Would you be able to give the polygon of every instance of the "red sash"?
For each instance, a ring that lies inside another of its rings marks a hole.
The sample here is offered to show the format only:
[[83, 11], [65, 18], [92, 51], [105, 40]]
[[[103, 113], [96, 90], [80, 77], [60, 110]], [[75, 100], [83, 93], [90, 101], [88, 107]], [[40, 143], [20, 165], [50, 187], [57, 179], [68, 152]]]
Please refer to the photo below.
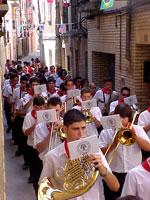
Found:
[[51, 123], [47, 123], [46, 125], [49, 132], [50, 133], [52, 129], [52, 124]]
[[29, 91], [28, 94], [32, 96], [34, 95], [34, 92], [33, 91]]
[[34, 109], [33, 111], [32, 109], [31, 114], [34, 119], [37, 119], [36, 115], [36, 111]]
[[70, 154], [68, 146], [67, 140], [64, 141], [64, 146], [66, 154], [68, 158], [69, 160], [70, 158]]
[[150, 107], [146, 110], [148, 110], [149, 113], [150, 111]]
[[150, 172], [150, 163], [149, 165], [148, 160], [145, 160], [142, 164], [143, 167], [146, 171]]

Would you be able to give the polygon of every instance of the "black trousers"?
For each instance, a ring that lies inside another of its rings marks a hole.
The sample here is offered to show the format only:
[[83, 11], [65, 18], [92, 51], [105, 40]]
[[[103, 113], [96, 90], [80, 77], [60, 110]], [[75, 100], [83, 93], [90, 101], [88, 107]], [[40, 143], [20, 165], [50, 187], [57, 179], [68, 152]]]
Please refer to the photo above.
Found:
[[118, 192], [114, 192], [109, 189], [105, 182], [106, 181], [103, 181], [104, 189], [105, 200], [115, 200], [119, 197], [120, 197], [122, 190], [126, 175], [126, 173], [119, 173], [113, 172], [113, 173], [117, 178], [120, 184], [120, 188]]
[[29, 156], [29, 165], [30, 175], [32, 176], [33, 180], [33, 185], [36, 195], [38, 194], [38, 183], [40, 176], [43, 166], [43, 163], [41, 159], [39, 158], [37, 150], [30, 146], [28, 146]]
[[7, 123], [9, 129], [11, 129], [12, 125], [11, 114], [11, 107], [5, 99], [4, 102], [4, 109]]
[[27, 136], [25, 136], [22, 129], [24, 118], [19, 116], [16, 116], [15, 120], [13, 121], [12, 130], [12, 134], [14, 139], [17, 143], [18, 147], [18, 151], [22, 153], [24, 158], [24, 163], [28, 165], [29, 163], [28, 152], [29, 154], [28, 150], [27, 141]]

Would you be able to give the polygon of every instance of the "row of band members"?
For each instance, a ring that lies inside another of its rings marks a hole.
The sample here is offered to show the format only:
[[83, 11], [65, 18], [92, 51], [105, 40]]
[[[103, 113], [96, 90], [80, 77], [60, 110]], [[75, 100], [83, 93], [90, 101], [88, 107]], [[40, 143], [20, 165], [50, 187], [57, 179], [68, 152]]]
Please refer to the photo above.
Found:
[[[39, 178], [41, 174], [40, 182], [44, 176], [52, 177], [52, 183], [56, 184], [61, 189], [63, 181], [62, 177], [58, 177], [56, 172], [63, 166], [68, 159], [64, 150], [64, 145], [56, 133], [59, 129], [57, 128], [62, 125], [61, 110], [62, 112], [62, 102], [60, 98], [52, 95], [48, 101], [47, 106], [48, 109], [55, 108], [58, 116], [58, 121], [55, 125], [54, 130], [55, 134], [50, 135], [51, 129], [51, 124], [43, 123], [37, 125], [36, 111], [45, 109], [45, 102], [43, 97], [34, 95], [34, 86], [38, 84], [38, 78], [31, 78], [28, 90], [26, 90], [26, 82], [25, 77], [21, 77], [20, 85], [21, 86], [15, 89], [18, 77], [14, 75], [12, 79], [10, 79], [10, 85], [5, 86], [3, 94], [4, 98], [4, 106], [7, 120], [9, 112], [10, 122], [8, 122], [8, 126], [12, 127], [12, 133], [13, 139], [17, 142], [19, 151], [22, 151], [25, 163], [29, 168], [30, 174], [33, 180], [33, 186], [37, 195]], [[85, 116], [83, 115], [81, 105], [77, 105], [71, 110], [65, 113], [63, 120], [64, 130], [67, 136], [67, 141], [73, 141], [85, 136], [95, 134], [99, 136], [100, 154], [99, 156], [93, 155], [89, 157], [89, 161], [99, 169], [100, 173], [103, 178], [104, 192], [105, 199], [115, 199], [120, 196], [126, 175], [129, 171], [127, 182], [124, 186], [122, 195], [129, 194], [134, 194], [136, 189], [136, 195], [141, 196], [145, 200], [149, 199], [149, 194], [144, 185], [141, 189], [141, 183], [139, 189], [133, 187], [127, 187], [128, 185], [137, 181], [141, 181], [143, 183], [150, 181], [149, 174], [146, 174], [146, 169], [143, 173], [143, 168], [136, 167], [141, 164], [142, 160], [141, 150], [149, 152], [150, 150], [150, 141], [148, 136], [150, 128], [150, 108], [139, 115], [138, 125], [133, 126], [136, 136], [136, 143], [129, 147], [121, 145], [118, 150], [113, 161], [109, 167], [102, 153], [104, 153], [111, 142], [114, 134], [114, 130], [102, 130], [99, 135], [99, 127], [101, 131], [101, 125], [100, 121], [102, 116], [103, 109], [107, 99], [109, 100], [117, 93], [109, 89], [112, 84], [110, 80], [106, 80], [104, 88], [96, 92], [95, 97], [100, 102], [99, 107], [95, 107], [91, 109], [94, 121], [89, 124], [85, 124]], [[130, 95], [130, 90], [124, 87], [121, 91], [122, 97], [111, 104], [115, 105], [112, 111], [116, 114], [120, 114], [123, 127], [126, 127], [132, 120], [132, 109], [127, 105], [123, 103], [123, 98]], [[91, 197], [95, 199], [103, 199], [102, 184], [100, 179], [93, 187], [91, 190], [77, 199], [91, 199]], [[92, 99], [92, 91], [88, 88], [82, 88], [80, 101], [83, 101]], [[118, 143], [115, 139], [108, 155], [108, 160], [111, 156], [111, 153]], [[136, 169], [144, 178], [139, 177], [139, 180], [136, 180], [135, 175], [129, 175], [136, 173]], [[73, 82], [70, 80], [66, 82], [67, 88], [73, 89], [72, 86]], [[53, 141], [51, 147], [49, 147], [49, 140]], [[133, 168], [135, 168], [135, 172], [131, 172]], [[44, 161], [44, 168], [43, 165], [43, 159]], [[144, 187], [144, 192], [142, 192]]]

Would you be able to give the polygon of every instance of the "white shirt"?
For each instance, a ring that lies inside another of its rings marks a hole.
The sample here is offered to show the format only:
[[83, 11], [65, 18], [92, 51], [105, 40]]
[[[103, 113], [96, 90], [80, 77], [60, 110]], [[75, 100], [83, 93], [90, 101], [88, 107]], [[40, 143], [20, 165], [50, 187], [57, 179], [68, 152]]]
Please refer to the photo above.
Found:
[[[98, 102], [98, 106], [102, 112], [105, 106], [109, 101], [110, 99], [111, 101], [115, 98], [113, 97], [117, 97], [117, 92], [115, 91], [113, 91], [110, 97], [110, 94], [103, 93], [103, 91], [102, 90], [98, 90], [95, 95], [94, 97], [97, 101]], [[111, 97], [111, 99], [109, 98]]]
[[111, 102], [110, 107], [110, 112], [109, 110], [110, 113], [114, 112], [114, 111], [118, 104], [118, 100], [116, 101]]
[[3, 95], [5, 97], [9, 98], [9, 102], [12, 103], [16, 102], [15, 101], [13, 97], [14, 91], [16, 88], [12, 87], [11, 85], [7, 85], [4, 90]]
[[[62, 176], [59, 176], [57, 172], [61, 171], [61, 170], [65, 165], [68, 161], [68, 159], [65, 152], [64, 143], [61, 144], [51, 151], [48, 152], [45, 157], [45, 160], [43, 168], [40, 179], [40, 183], [42, 181], [44, 177], [50, 177], [52, 181], [52, 182], [58, 189], [63, 190], [63, 185], [64, 181]], [[73, 200], [92, 200], [90, 199], [97, 200], [103, 200], [104, 198], [103, 193], [102, 178], [99, 176], [98, 180], [96, 182], [90, 190], [86, 193], [81, 196], [71, 199]], [[101, 158], [103, 164], [107, 169], [111, 171], [107, 162], [104, 156], [100, 150], [99, 155]]]
[[[41, 142], [50, 134], [49, 131], [47, 127], [47, 123], [45, 122], [43, 123], [36, 124], [38, 125], [35, 127], [34, 136], [34, 144], [35, 146], [39, 143]], [[54, 149], [57, 146], [62, 143], [60, 137], [56, 134], [58, 133], [53, 132], [52, 135], [52, 136], [49, 142], [49, 146], [45, 147], [45, 150], [39, 154], [40, 159], [42, 160], [44, 159], [44, 155], [50, 150]]]
[[126, 177], [122, 192], [121, 196], [123, 197], [127, 195], [130, 195], [137, 196], [144, 200], [150, 200], [150, 172], [144, 169], [142, 165], [140, 165], [136, 167], [129, 171]]
[[[23, 129], [22, 127], [24, 134], [26, 130], [30, 128], [35, 124], [36, 120], [31, 114], [31, 112], [27, 113], [24, 119], [23, 125]], [[28, 136], [27, 143], [28, 145], [34, 147], [34, 131]]]
[[63, 84], [64, 80], [63, 80], [59, 77], [59, 79], [58, 77], [55, 84], [57, 88], [58, 87], [59, 88], [62, 82]]
[[[27, 93], [22, 99], [23, 106], [25, 106], [30, 100], [31, 99], [33, 98], [32, 95], [31, 95]], [[31, 112], [33, 109], [33, 103], [32, 103], [27, 110], [27, 113]]]
[[[142, 155], [140, 146], [135, 142], [134, 144], [130, 146], [120, 145], [115, 154], [114, 158], [111, 163], [110, 166], [111, 170], [114, 172], [122, 173], [126, 173], [131, 169], [141, 164], [142, 159]], [[109, 130], [104, 130], [100, 133], [99, 140], [100, 148], [106, 147], [107, 146], [112, 143], [112, 140], [115, 132], [111, 129], [107, 129]], [[136, 133], [136, 135], [150, 142], [150, 140], [141, 126], [133, 125], [133, 127]], [[107, 155], [107, 160], [109, 161], [112, 157], [112, 155], [113, 151]]]
[[[87, 136], [91, 136], [94, 135], [98, 136], [98, 132], [96, 126], [94, 122], [88, 124], [86, 124], [86, 128]], [[94, 117], [99, 121], [101, 121], [102, 115], [100, 110], [99, 107], [92, 107], [90, 110], [91, 113], [93, 117]], [[81, 111], [82, 108], [79, 106], [74, 106], [73, 109], [76, 109]]]
[[24, 97], [27, 93], [26, 91], [21, 91], [20, 87], [19, 87], [15, 89], [13, 94], [13, 98], [15, 102], [16, 107], [17, 106], [18, 100]]
[[[143, 111], [139, 116], [138, 121], [138, 125], [144, 127], [148, 125], [150, 125], [150, 112], [147, 110]], [[150, 131], [148, 131], [147, 134], [150, 139]]]

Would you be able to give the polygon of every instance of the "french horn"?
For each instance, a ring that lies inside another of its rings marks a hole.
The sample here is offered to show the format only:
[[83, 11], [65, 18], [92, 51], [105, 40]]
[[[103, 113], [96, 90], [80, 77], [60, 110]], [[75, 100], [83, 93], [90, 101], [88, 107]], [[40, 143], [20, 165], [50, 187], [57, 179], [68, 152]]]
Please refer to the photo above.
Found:
[[63, 177], [64, 179], [63, 190], [59, 190], [53, 187], [52, 189], [51, 185], [52, 185], [49, 179], [50, 178], [44, 178], [41, 184], [40, 185], [38, 192], [38, 200], [68, 200], [82, 195], [85, 193], [93, 186], [97, 179], [99, 175], [99, 171], [94, 168], [90, 165], [88, 163], [86, 160], [87, 160], [87, 156], [81, 157], [83, 158], [73, 160], [69, 160], [63, 169]]

